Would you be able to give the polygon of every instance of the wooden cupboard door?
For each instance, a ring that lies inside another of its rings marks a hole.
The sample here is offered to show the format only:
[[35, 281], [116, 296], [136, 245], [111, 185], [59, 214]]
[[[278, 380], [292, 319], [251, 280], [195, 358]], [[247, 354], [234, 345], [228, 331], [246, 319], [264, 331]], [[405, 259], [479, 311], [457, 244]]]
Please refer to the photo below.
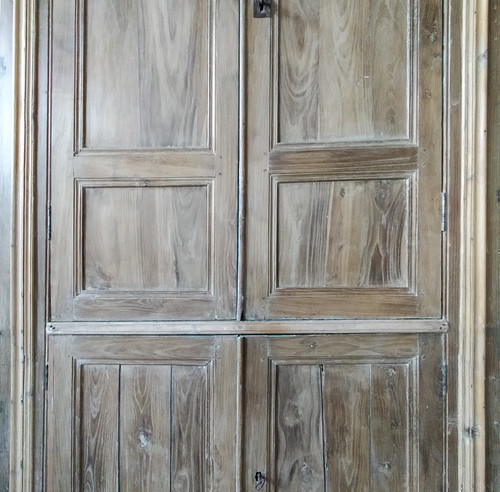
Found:
[[158, 337], [54, 336], [49, 338], [49, 355], [47, 433], [47, 477], [46, 490], [66, 492], [73, 491], [198, 491], [234, 491], [236, 463], [236, 398], [237, 390], [235, 337]]
[[445, 381], [442, 367], [443, 343], [441, 335], [338, 335], [274, 338], [258, 337], [245, 339], [244, 426], [244, 453], [243, 490], [255, 490], [259, 478], [263, 491], [326, 491], [330, 492], [435, 491], [445, 489], [443, 437], [444, 433]]
[[50, 315], [52, 320], [101, 320], [230, 319], [235, 317], [237, 217], [238, 105], [238, 3], [234, 0], [153, 0], [145, 2], [114, 0], [55, 0], [51, 6], [50, 103], [49, 153], [50, 157]]
[[442, 2], [438, 0], [379, 0], [351, 2], [342, 0], [275, 0], [270, 19], [254, 19], [249, 12], [246, 27], [247, 78], [247, 123], [245, 133], [247, 193], [246, 319], [311, 318], [441, 317], [442, 61]]

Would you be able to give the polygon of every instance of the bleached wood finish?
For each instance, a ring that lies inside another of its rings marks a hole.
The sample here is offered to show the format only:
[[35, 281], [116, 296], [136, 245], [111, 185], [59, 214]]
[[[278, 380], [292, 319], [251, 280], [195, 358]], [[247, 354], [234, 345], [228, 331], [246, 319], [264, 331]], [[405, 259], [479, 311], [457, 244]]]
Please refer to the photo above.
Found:
[[342, 336], [279, 338], [256, 337], [245, 340], [246, 371], [244, 393], [245, 422], [244, 433], [247, 442], [244, 477], [246, 490], [251, 490], [252, 480], [259, 471], [266, 477], [267, 490], [377, 491], [388, 490], [439, 490], [445, 487], [443, 438], [444, 426], [444, 390], [442, 373], [443, 341], [440, 335], [424, 335], [376, 336], [360, 335], [356, 336]]
[[79, 74], [80, 94], [79, 115], [81, 123], [79, 139], [81, 148], [92, 149], [189, 148], [211, 148], [212, 91], [210, 74], [213, 70], [211, 49], [214, 4], [200, 0], [190, 2], [153, 0], [146, 3], [124, 2], [117, 0], [79, 0]]
[[142, 3], [84, 0], [74, 2], [57, 1], [52, 6], [51, 82], [49, 88], [51, 115], [50, 143], [51, 195], [51, 318], [55, 320], [198, 319], [230, 319], [236, 316], [236, 291], [238, 108], [237, 78], [238, 44], [225, 42], [238, 37], [238, 8], [233, 0], [188, 3], [175, 1]]
[[306, 3], [299, 0], [277, 3], [274, 21], [274, 60], [280, 60], [275, 66], [276, 104], [275, 125], [276, 142], [284, 143], [328, 142], [353, 139], [380, 140], [409, 138], [412, 124], [410, 117], [411, 94], [408, 85], [412, 71], [409, 39], [411, 34], [413, 1], [346, 2], [338, 0], [314, 0]]
[[47, 449], [47, 475], [46, 490], [60, 491], [99, 490], [114, 490], [119, 486], [121, 490], [222, 491], [232, 490], [235, 483], [236, 379], [236, 337], [202, 337], [194, 339], [187, 337], [84, 337], [56, 336], [49, 339], [49, 363]]
[[495, 137], [500, 134], [500, 4], [498, 0], [492, 0], [490, 4], [488, 60], [489, 59], [488, 71], [489, 75], [488, 88], [488, 218], [487, 229], [488, 233], [487, 292], [487, 316], [486, 389], [486, 485], [488, 492], [493, 491], [500, 488], [500, 450], [498, 444], [500, 440], [500, 387], [500, 323], [500, 167], [500, 139]]
[[[370, 2], [362, 5], [319, 1], [278, 3], [270, 22], [248, 17], [246, 29], [248, 60], [246, 78], [248, 112], [245, 136], [247, 155], [246, 302], [244, 312], [245, 319], [441, 317], [441, 243], [442, 137], [442, 3], [435, 0], [420, 0], [413, 2]], [[357, 260], [346, 259], [351, 253]]]
[[0, 206], [2, 212], [0, 219], [0, 490], [5, 491], [9, 490], [9, 459], [11, 400], [11, 332], [8, 328], [11, 314], [11, 253], [12, 228], [13, 182], [14, 103], [12, 97], [14, 74], [12, 38], [13, 40], [13, 2], [1, 2], [0, 7], [0, 161]]

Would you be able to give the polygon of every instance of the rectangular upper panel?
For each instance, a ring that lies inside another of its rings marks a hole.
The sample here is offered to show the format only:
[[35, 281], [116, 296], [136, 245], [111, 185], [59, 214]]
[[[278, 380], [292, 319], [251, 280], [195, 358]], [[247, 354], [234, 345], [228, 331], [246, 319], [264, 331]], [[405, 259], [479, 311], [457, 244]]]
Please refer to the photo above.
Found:
[[210, 109], [211, 31], [210, 23], [212, 2], [201, 0], [150, 0], [142, 2], [127, 0], [80, 0], [80, 65], [79, 69], [80, 103], [80, 148], [94, 149], [209, 148]]
[[303, 289], [387, 287], [405, 288], [409, 286], [410, 276], [410, 184], [407, 178], [395, 179], [382, 179], [278, 182], [275, 218], [275, 272], [274, 286], [278, 289], [298, 288]]
[[205, 184], [178, 185], [141, 182], [142, 186], [135, 186], [130, 182], [117, 183], [83, 184], [80, 190], [80, 211], [77, 217], [77, 242], [80, 246], [77, 250], [77, 290], [120, 291], [189, 291], [205, 292], [209, 290], [210, 241], [209, 218], [210, 186]]
[[409, 54], [413, 36], [412, 15], [412, 0], [387, 0], [357, 1], [335, 0], [286, 0], [279, 3], [274, 29], [275, 46], [273, 66], [278, 67], [275, 74], [275, 143], [324, 143], [348, 140], [370, 140], [374, 141], [403, 140], [410, 138], [412, 60]]

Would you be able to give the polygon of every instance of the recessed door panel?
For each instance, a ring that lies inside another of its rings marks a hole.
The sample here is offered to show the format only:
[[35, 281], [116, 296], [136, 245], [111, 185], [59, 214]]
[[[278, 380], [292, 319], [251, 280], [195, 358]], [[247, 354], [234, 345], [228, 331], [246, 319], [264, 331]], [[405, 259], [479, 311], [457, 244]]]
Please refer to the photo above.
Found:
[[137, 149], [171, 147], [180, 148], [210, 148], [210, 139], [212, 88], [209, 78], [213, 40], [212, 20], [213, 2], [198, 0], [189, 2], [176, 0], [139, 2], [115, 0], [79, 0], [79, 31], [80, 65], [79, 82], [81, 94], [80, 116], [81, 122], [80, 144], [83, 149]]
[[275, 48], [273, 54], [273, 64], [276, 68], [275, 79], [276, 143], [283, 144], [342, 141], [340, 140], [406, 140], [410, 138], [411, 123], [410, 118], [412, 101], [410, 88], [414, 75], [410, 51], [413, 42], [414, 28], [412, 21], [413, 2], [394, 0], [387, 1], [353, 2], [342, 0], [315, 0], [309, 1], [291, 0], [277, 2], [273, 25]]

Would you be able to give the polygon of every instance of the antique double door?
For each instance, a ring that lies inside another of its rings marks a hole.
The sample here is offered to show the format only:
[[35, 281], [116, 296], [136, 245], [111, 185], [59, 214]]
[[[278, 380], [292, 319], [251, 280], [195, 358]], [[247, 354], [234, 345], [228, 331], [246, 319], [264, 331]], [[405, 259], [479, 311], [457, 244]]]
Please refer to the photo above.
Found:
[[251, 0], [53, 0], [50, 11], [48, 166], [49, 171], [46, 488], [51, 491], [173, 490], [362, 491], [441, 490], [445, 479], [446, 447], [445, 323], [443, 319], [442, 202], [443, 11], [439, 0], [274, 0], [269, 18], [254, 18]]

